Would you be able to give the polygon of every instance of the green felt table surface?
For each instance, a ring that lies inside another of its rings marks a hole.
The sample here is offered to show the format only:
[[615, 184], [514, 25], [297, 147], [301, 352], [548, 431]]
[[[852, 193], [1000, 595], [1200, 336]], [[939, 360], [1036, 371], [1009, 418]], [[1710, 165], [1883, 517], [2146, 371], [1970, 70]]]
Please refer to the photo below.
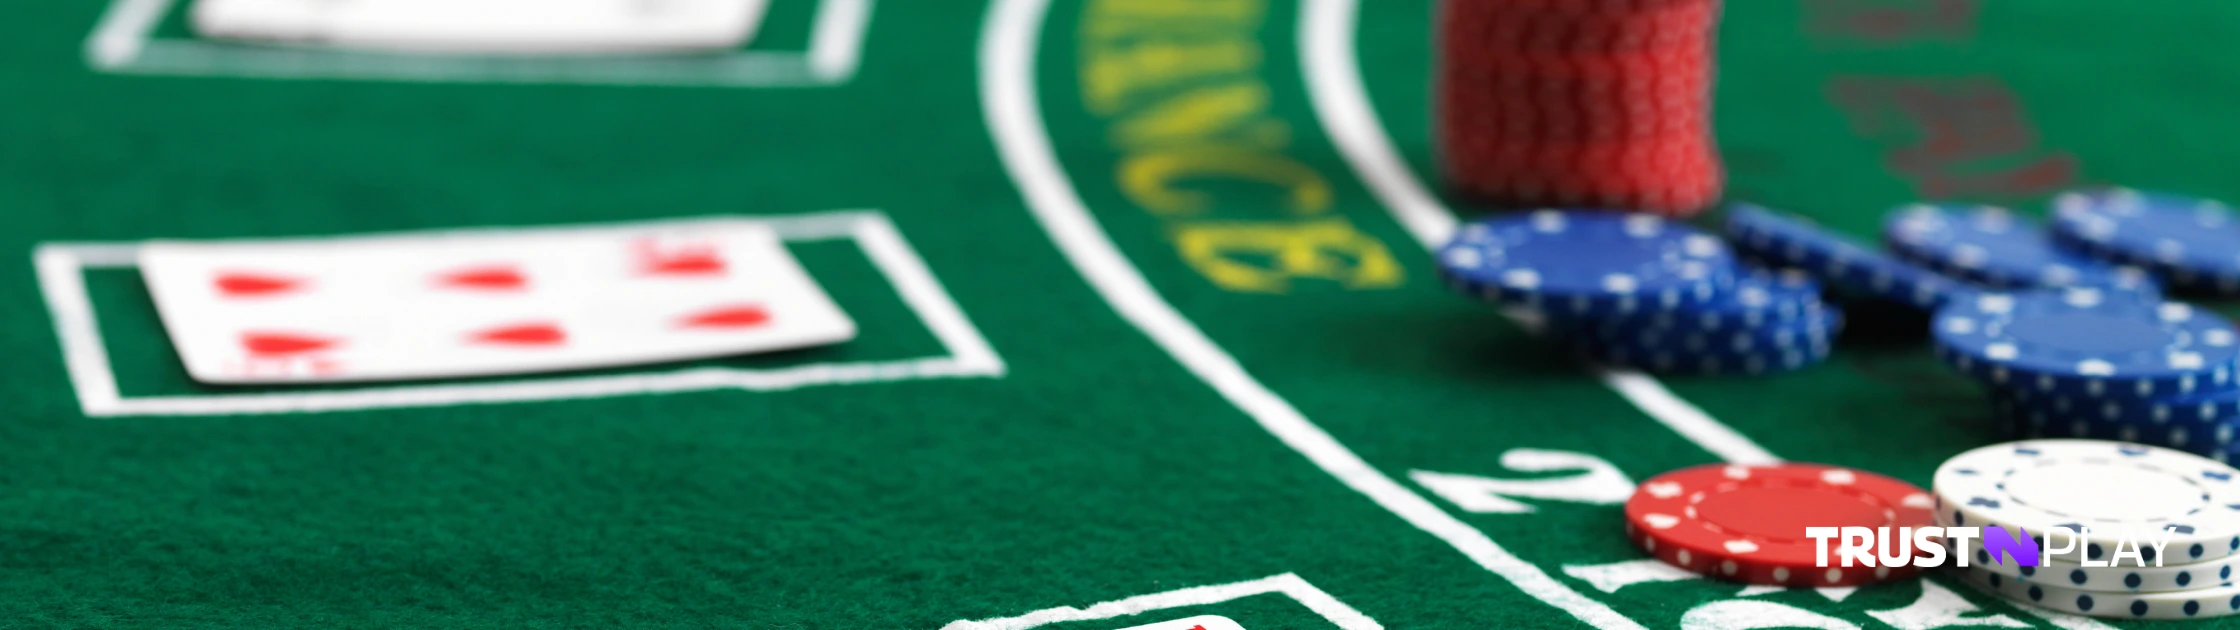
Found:
[[[1481, 211], [1405, 193], [1438, 189], [1431, 111], [1432, 0], [777, 1], [741, 63], [644, 66], [405, 57], [253, 48], [197, 41], [173, 2], [53, 0], [10, 4], [0, 36], [0, 252], [0, 458], [0, 628], [1117, 628], [1213, 613], [1252, 628], [2135, 628], [2155, 622], [2075, 619], [2009, 604], [1943, 575], [1848, 591], [1764, 591], [1661, 572], [1623, 538], [1620, 503], [1634, 482], [1683, 465], [1782, 458], [1858, 467], [1924, 485], [1944, 458], [1994, 440], [1981, 392], [1931, 358], [1918, 314], [1860, 308], [1831, 363], [1779, 377], [1658, 379], [1593, 371], [1436, 282], [1420, 219]], [[1927, 198], [2002, 203], [2037, 214], [2056, 190], [2105, 182], [2240, 199], [2231, 157], [2240, 112], [2240, 5], [2052, 0], [1748, 0], [1728, 3], [1721, 28], [1716, 125], [1735, 197], [1789, 210], [1864, 237], [1891, 207]], [[855, 341], [807, 351], [575, 374], [343, 387], [213, 387], [192, 382], [173, 353], [129, 255], [132, 242], [652, 220], [715, 215], [778, 215], [847, 222], [850, 238], [798, 238], [790, 248], [860, 325]], [[785, 386], [585, 389], [688, 372], [857, 375]], [[109, 49], [98, 26], [154, 12]], [[848, 6], [867, 11], [859, 47], [845, 42]], [[908, 292], [929, 290], [955, 309], [944, 319]]]

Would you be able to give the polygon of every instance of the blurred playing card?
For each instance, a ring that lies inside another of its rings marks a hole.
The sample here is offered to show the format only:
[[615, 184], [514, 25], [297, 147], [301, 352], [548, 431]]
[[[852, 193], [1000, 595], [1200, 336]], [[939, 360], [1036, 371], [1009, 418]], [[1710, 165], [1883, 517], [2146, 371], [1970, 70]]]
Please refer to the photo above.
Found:
[[228, 242], [153, 242], [141, 248], [139, 264], [175, 346], [195, 380], [213, 383], [287, 383], [386, 380], [527, 373], [732, 355], [835, 343], [854, 337], [855, 325], [796, 263], [777, 235], [762, 225], [743, 221], [695, 221], [593, 229], [498, 230], [370, 237]]
[[413, 52], [513, 54], [554, 54], [676, 51], [737, 48], [749, 40], [763, 16], [769, 0], [198, 0], [191, 15], [196, 32], [206, 37], [283, 42], [312, 43]]

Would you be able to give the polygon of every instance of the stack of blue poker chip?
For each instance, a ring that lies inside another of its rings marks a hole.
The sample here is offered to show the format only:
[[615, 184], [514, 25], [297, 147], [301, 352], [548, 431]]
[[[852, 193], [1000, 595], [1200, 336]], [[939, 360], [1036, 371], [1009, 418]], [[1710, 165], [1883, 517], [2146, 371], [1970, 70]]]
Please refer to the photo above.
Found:
[[2103, 259], [2144, 267], [2160, 276], [2177, 289], [2224, 294], [2240, 294], [2240, 224], [2229, 207], [2221, 202], [2176, 194], [2111, 188], [2068, 192], [2057, 196], [2053, 202], [2055, 236], [2065, 245]]
[[2240, 332], [2224, 317], [2185, 304], [2090, 287], [1985, 293], [1954, 301], [1938, 311], [1933, 326], [1937, 355], [1954, 368], [1978, 380], [1990, 390], [1995, 425], [2009, 437], [2073, 437], [2129, 441], [2172, 448], [2223, 459], [2240, 454], [2233, 444], [2233, 431], [2240, 426], [2240, 382], [2234, 378], [2240, 363]]
[[2010, 293], [1983, 293], [1947, 305], [1938, 312], [1933, 329], [1939, 356], [1961, 371], [1993, 385], [2050, 395], [2061, 394], [2091, 398], [2150, 399], [2204, 394], [2231, 388], [2236, 357], [2240, 359], [2240, 334], [2221, 316], [2177, 302], [2130, 299], [2092, 287]]
[[1841, 331], [1842, 312], [1820, 300], [1819, 285], [1801, 272], [1790, 270], [1782, 272], [1749, 272], [1722, 288], [1718, 298], [1707, 304], [1633, 317], [1609, 318], [1573, 327], [1570, 342], [1589, 358], [1602, 363], [1668, 373], [1717, 374], [1756, 374], [1794, 370], [1824, 361], [1831, 352], [1834, 336]]
[[1904, 303], [1930, 312], [1956, 297], [1973, 292], [1971, 287], [1934, 271], [1865, 246], [1799, 218], [1788, 216], [1749, 203], [1730, 206], [1725, 229], [1743, 253], [1769, 264], [1803, 270], [1827, 284], [1872, 297]]
[[2082, 286], [2159, 295], [2159, 287], [2142, 268], [2113, 264], [2061, 246], [2050, 232], [2034, 221], [2000, 207], [1918, 204], [1900, 208], [1885, 221], [1883, 238], [1894, 254], [1949, 276], [1997, 288], [2065, 287]]
[[2070, 438], [2113, 440], [2160, 446], [2198, 454], [2228, 463], [2240, 458], [2240, 444], [2235, 443], [2236, 434], [2240, 434], [2240, 391], [2222, 391], [2196, 396], [2140, 401], [2104, 400], [2096, 402], [2048, 399], [2010, 390], [1994, 390], [1992, 394], [1993, 424], [2003, 439]]
[[1528, 308], [1557, 317], [1600, 317], [1658, 311], [1711, 302], [1718, 295], [1720, 283], [1732, 277], [1736, 264], [1730, 250], [1716, 238], [1653, 215], [1582, 211], [1541, 210], [1471, 222], [1460, 229], [1455, 239], [1439, 252], [1440, 267], [1450, 286], [1489, 301]]
[[1803, 368], [1825, 360], [1841, 322], [1841, 313], [1821, 300], [1819, 285], [1802, 274], [1746, 270], [1718, 237], [1657, 216], [1592, 210], [1541, 210], [1476, 220], [1466, 225], [1437, 255], [1443, 279], [1460, 292], [1529, 313], [1550, 332], [1590, 360], [1609, 365], [1671, 373], [1708, 374], [1760, 374]]

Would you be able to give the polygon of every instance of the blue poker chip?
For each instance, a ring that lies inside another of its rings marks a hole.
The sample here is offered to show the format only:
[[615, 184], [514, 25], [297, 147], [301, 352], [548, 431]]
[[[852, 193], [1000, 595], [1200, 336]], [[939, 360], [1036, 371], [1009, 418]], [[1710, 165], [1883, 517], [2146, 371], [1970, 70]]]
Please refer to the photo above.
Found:
[[1713, 330], [1685, 327], [1608, 327], [1574, 337], [1580, 342], [1606, 348], [1622, 348], [1644, 354], [1667, 352], [1685, 356], [1722, 354], [1743, 355], [1829, 345], [1840, 331], [1843, 321], [1840, 311], [1828, 310], [1809, 318], [1740, 329]]
[[1803, 368], [1826, 360], [1842, 324], [1842, 312], [1835, 308], [1816, 305], [1800, 311], [1795, 318], [1763, 319], [1751, 324], [1736, 316], [1719, 319], [1680, 317], [1661, 322], [1604, 322], [1601, 326], [1575, 331], [1570, 337], [1572, 344], [1591, 360], [1604, 364], [1667, 373], [1708, 374], [1765, 374]]
[[1457, 289], [1493, 302], [1526, 307], [1555, 317], [1620, 315], [1705, 303], [1718, 297], [1721, 283], [1731, 278], [1737, 265], [1730, 250], [1718, 238], [1657, 216], [1600, 211], [1543, 210], [1477, 220], [1465, 225], [1437, 257], [1443, 277]]
[[1756, 205], [1737, 204], [1729, 208], [1726, 227], [1737, 248], [1754, 257], [1803, 270], [1827, 284], [1874, 297], [1903, 303], [1931, 311], [1954, 298], [1973, 292], [1969, 286], [1921, 266], [1885, 254], [1797, 218], [1786, 216]]
[[[2229, 463], [2240, 459], [2240, 444], [2234, 439], [2240, 436], [2240, 415], [2232, 414], [2203, 418], [2184, 411], [2174, 413], [2173, 419], [2160, 422], [2114, 419], [2095, 413], [2057, 413], [2011, 394], [1994, 394], [1992, 420], [1995, 431], [2004, 439], [2074, 438], [2122, 441], [2174, 449]], [[2236, 396], [2225, 394], [2206, 406], [2227, 407]]]
[[1816, 317], [1833, 308], [1822, 301], [1821, 286], [1802, 270], [1782, 269], [1775, 271], [1749, 271], [1722, 285], [1717, 297], [1705, 304], [1656, 314], [1648, 324], [1695, 328], [1701, 330], [1726, 330], [1738, 327], [1757, 327], [1773, 322], [1791, 321]]
[[1885, 219], [1884, 241], [1898, 256], [1961, 279], [2003, 288], [2059, 287], [2086, 286], [2158, 294], [2159, 288], [2144, 270], [2112, 264], [2060, 247], [2046, 230], [2036, 222], [1999, 207], [1918, 204], [1901, 208]]
[[1818, 284], [1800, 270], [1750, 271], [1722, 285], [1718, 293], [1708, 302], [1624, 317], [1611, 317], [1588, 320], [1586, 325], [1572, 327], [1604, 337], [1640, 331], [1670, 331], [1681, 333], [1716, 334], [1777, 332], [1792, 329], [1829, 328], [1840, 321], [1841, 310], [1822, 301]]
[[2133, 299], [2091, 287], [2009, 293], [1984, 293], [1950, 303], [1937, 312], [1933, 326], [1938, 356], [1954, 367], [1988, 384], [2044, 395], [2061, 394], [2092, 399], [2178, 397], [2220, 391], [2233, 387], [2233, 370], [2240, 353], [2233, 325], [2221, 316], [2180, 303]]
[[2055, 197], [2053, 231], [2063, 243], [2112, 260], [2144, 266], [2171, 279], [2174, 286], [2240, 294], [2240, 220], [2229, 206], [2217, 201], [2175, 194], [2113, 188], [2070, 192]]
[[1703, 332], [1729, 332], [1765, 326], [1772, 323], [1823, 317], [1825, 311], [1835, 308], [1822, 301], [1819, 284], [1801, 270], [1774, 271], [1749, 270], [1719, 283], [1713, 295], [1703, 302], [1614, 316], [1548, 320], [1566, 329], [1589, 329], [1679, 328]]
[[1768, 374], [1802, 369], [1825, 361], [1831, 354], [1834, 334], [1840, 327], [1840, 316], [1831, 311], [1823, 318], [1780, 323], [1746, 330], [1720, 333], [1681, 329], [1641, 329], [1614, 335], [1581, 335], [1573, 338], [1573, 346], [1588, 360], [1601, 364], [1669, 374]]
[[1991, 390], [1994, 401], [2008, 406], [2018, 412], [2038, 418], [2040, 422], [2059, 421], [2086, 421], [2094, 423], [2152, 428], [2188, 426], [2198, 427], [2240, 416], [2240, 382], [2221, 389], [2209, 387], [2193, 395], [2138, 399], [2078, 396], [2060, 392], [2039, 392], [2026, 388], [1995, 388]]

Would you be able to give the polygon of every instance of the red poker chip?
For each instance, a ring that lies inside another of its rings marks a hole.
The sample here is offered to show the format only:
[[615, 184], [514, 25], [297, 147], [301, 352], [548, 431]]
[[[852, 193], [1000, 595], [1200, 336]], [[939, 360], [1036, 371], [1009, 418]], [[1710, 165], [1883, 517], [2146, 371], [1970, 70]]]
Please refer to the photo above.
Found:
[[1700, 136], [1709, 136], [1710, 120], [1680, 112], [1662, 117], [1642, 115], [1602, 116], [1565, 115], [1559, 112], [1520, 109], [1507, 112], [1450, 112], [1443, 109], [1438, 116], [1443, 128], [1455, 132], [1440, 135], [1441, 142], [1485, 146], [1576, 144], [1623, 144], [1644, 145], [1692, 143], [1708, 146], [1709, 139], [1695, 140]]
[[1614, 176], [1588, 180], [1556, 173], [1534, 173], [1508, 172], [1481, 179], [1451, 178], [1451, 186], [1490, 201], [1513, 200], [1530, 203], [1533, 199], [1521, 196], [1528, 192], [1557, 193], [1582, 201], [1594, 201], [1593, 205], [1651, 211], [1694, 214], [1716, 199], [1719, 188], [1717, 178], [1706, 178], [1704, 183], [1693, 185], [1674, 185], [1641, 177]]
[[1592, 77], [1467, 72], [1459, 70], [1445, 73], [1438, 88], [1444, 101], [1481, 107], [1547, 106], [1564, 105], [1607, 111], [1625, 111], [1631, 109], [1654, 109], [1704, 104], [1708, 101], [1710, 81], [1707, 73], [1691, 76], [1680, 74]]
[[1440, 68], [1440, 79], [1459, 89], [1473, 88], [1495, 90], [1644, 97], [1665, 94], [1686, 94], [1707, 86], [1714, 72], [1714, 64], [1707, 59], [1647, 59], [1586, 58], [1582, 55], [1559, 61], [1554, 60], [1532, 63], [1519, 59], [1475, 62], [1470, 65]]
[[1677, 184], [1707, 177], [1717, 161], [1715, 148], [1694, 135], [1641, 141], [1603, 142], [1562, 142], [1511, 138], [1506, 141], [1443, 143], [1445, 157], [1455, 166], [1467, 166], [1473, 172], [1507, 171], [1569, 174], [1585, 182], [1618, 175], [1655, 177], [1657, 181]]
[[1444, 16], [1450, 19], [1472, 15], [1495, 14], [1506, 12], [1530, 13], [1551, 18], [1582, 16], [1606, 16], [1667, 9], [1678, 6], [1716, 6], [1717, 0], [1506, 0], [1497, 3], [1478, 0], [1449, 0], [1443, 4]]
[[1441, 19], [1441, 41], [1449, 46], [1502, 51], [1626, 52], [1704, 45], [1719, 14], [1715, 2], [1690, 2], [1639, 10], [1580, 13], [1518, 7], [1508, 2], [1474, 1], [1454, 4]]
[[1905, 482], [1869, 472], [1815, 464], [1783, 463], [1768, 465], [1703, 465], [1668, 472], [1645, 481], [1626, 503], [1627, 535], [1640, 547], [1664, 562], [1712, 577], [1756, 584], [1817, 587], [1866, 585], [1914, 574], [1915, 567], [1842, 567], [1835, 553], [1836, 540], [1829, 540], [1828, 567], [1815, 566], [1815, 540], [1805, 537], [1805, 528], [1855, 526], [1900, 528], [1934, 526], [1933, 499], [1926, 491]]
[[1644, 88], [1657, 84], [1696, 84], [1708, 79], [1715, 65], [1713, 52], [1706, 49], [1685, 51], [1669, 51], [1656, 54], [1522, 53], [1504, 53], [1473, 56], [1469, 53], [1449, 52], [1443, 55], [1440, 73], [1459, 82], [1494, 80], [1554, 82], [1632, 82]]
[[1442, 139], [1503, 144], [1534, 143], [1666, 143], [1696, 136], [1708, 136], [1709, 118], [1684, 108], [1665, 111], [1627, 112], [1596, 116], [1583, 112], [1581, 108], [1517, 108], [1441, 111], [1439, 119], [1456, 133]]

